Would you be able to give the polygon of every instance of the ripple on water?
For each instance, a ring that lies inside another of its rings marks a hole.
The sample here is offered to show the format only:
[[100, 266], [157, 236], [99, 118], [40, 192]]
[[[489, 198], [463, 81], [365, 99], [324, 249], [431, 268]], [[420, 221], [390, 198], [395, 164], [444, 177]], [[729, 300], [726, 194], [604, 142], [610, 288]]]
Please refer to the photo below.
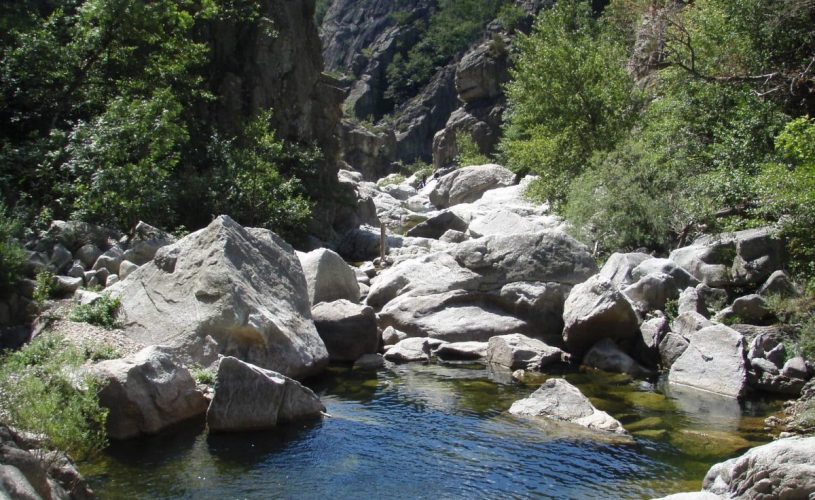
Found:
[[[743, 422], [745, 411], [712, 412], [709, 403], [694, 405], [687, 394], [663, 396], [659, 387], [597, 372], [565, 374], [605, 410], [629, 423], [640, 422], [641, 435], [626, 443], [591, 439], [570, 429], [507, 415], [511, 403], [530, 394], [536, 388], [510, 383], [503, 373], [490, 372], [479, 366], [411, 365], [367, 375], [339, 368], [312, 383], [332, 416], [317, 422], [283, 427], [267, 432], [207, 436], [200, 427], [149, 439], [116, 444], [99, 460], [82, 468], [102, 498], [351, 498], [505, 498], [549, 497], [554, 498], [643, 498], [697, 488], [708, 466], [733, 454], [733, 448], [708, 446], [701, 455], [677, 445], [676, 439], [693, 428], [720, 431], [741, 447], [745, 438], [754, 443], [758, 435], [753, 422]], [[746, 412], [754, 419], [774, 409], [757, 403]], [[751, 434], [742, 438], [741, 427]]]

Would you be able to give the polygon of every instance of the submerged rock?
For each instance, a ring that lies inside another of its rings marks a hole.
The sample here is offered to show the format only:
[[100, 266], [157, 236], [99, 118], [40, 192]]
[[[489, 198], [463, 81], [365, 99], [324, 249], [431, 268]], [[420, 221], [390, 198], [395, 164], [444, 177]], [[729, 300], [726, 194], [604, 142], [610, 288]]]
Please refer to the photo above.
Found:
[[635, 360], [619, 348], [611, 339], [605, 338], [596, 343], [586, 354], [583, 359], [583, 364], [590, 367], [610, 372], [626, 373], [635, 376], [647, 376], [653, 374], [642, 366]]
[[510, 414], [519, 415], [544, 417], [556, 420], [568, 422], [594, 430], [619, 434], [627, 434], [621, 423], [605, 412], [597, 410], [585, 396], [575, 387], [564, 380], [559, 378], [548, 380], [528, 398], [516, 401], [509, 410]]
[[125, 280], [114, 286], [112, 293], [121, 299], [120, 317], [127, 335], [138, 342], [149, 345], [168, 344], [184, 361], [210, 364], [213, 355], [208, 337], [217, 342], [216, 351], [295, 377], [319, 373], [328, 361], [328, 353], [312, 321], [306, 281], [294, 250], [270, 230], [245, 229], [227, 216], [219, 216], [207, 227], [191, 234], [176, 243], [159, 249], [154, 259], [134, 272]]
[[218, 369], [214, 397], [207, 412], [207, 423], [210, 431], [244, 431], [270, 428], [279, 424], [317, 417], [326, 409], [312, 390], [281, 374], [246, 363], [232, 357], [225, 357], [221, 361]]

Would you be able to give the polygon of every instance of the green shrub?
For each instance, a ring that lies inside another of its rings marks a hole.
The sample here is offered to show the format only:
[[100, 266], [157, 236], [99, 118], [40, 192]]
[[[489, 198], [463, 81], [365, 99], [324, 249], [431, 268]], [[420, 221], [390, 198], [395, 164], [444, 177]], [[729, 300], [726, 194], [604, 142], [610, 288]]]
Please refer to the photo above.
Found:
[[86, 359], [80, 351], [53, 334], [43, 334], [19, 351], [8, 354], [0, 359], [0, 420], [20, 430], [42, 434], [48, 437], [50, 447], [68, 452], [75, 459], [82, 459], [99, 451], [106, 446], [105, 424], [108, 411], [100, 407], [97, 394], [98, 386], [95, 380], [88, 376], [77, 376], [79, 367]]
[[504, 30], [510, 32], [520, 27], [527, 16], [526, 12], [518, 5], [510, 2], [501, 6], [497, 14], [497, 19]]
[[11, 292], [22, 272], [25, 261], [25, 254], [23, 249], [17, 239], [22, 230], [20, 222], [16, 219], [8, 215], [5, 204], [0, 200], [0, 296], [3, 296]]
[[107, 295], [102, 295], [101, 298], [91, 304], [75, 306], [69, 315], [69, 320], [77, 322], [83, 322], [109, 329], [117, 327], [118, 323], [116, 316], [121, 303], [119, 298], [112, 298]]
[[455, 158], [456, 164], [460, 167], [476, 165], [482, 165], [490, 163], [490, 159], [485, 155], [481, 153], [480, 149], [473, 139], [469, 134], [461, 132], [457, 132], [455, 138], [458, 153]]
[[36, 283], [33, 294], [33, 298], [36, 303], [41, 306], [54, 295], [56, 289], [55, 282], [55, 275], [49, 271], [40, 271], [36, 277]]
[[403, 183], [407, 179], [403, 175], [399, 174], [395, 174], [387, 177], [381, 180], [378, 187], [384, 187], [390, 185], [397, 185]]
[[212, 370], [202, 367], [198, 365], [195, 365], [190, 368], [190, 372], [193, 378], [197, 384], [214, 385], [216, 378], [216, 374]]

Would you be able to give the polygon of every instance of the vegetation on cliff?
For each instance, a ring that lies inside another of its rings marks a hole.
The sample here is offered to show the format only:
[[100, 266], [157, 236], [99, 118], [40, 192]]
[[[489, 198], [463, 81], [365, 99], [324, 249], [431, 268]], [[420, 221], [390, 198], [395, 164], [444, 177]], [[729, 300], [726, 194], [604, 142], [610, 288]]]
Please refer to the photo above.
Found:
[[[211, 117], [200, 111], [216, 98], [207, 86], [210, 47], [200, 34], [212, 24], [235, 21], [262, 28], [269, 37], [276, 33], [259, 11], [259, 3], [246, 0], [215, 1], [211, 0], [133, 2], [126, 0], [50, 0], [41, 2], [11, 1], [0, 7], [0, 117], [5, 125], [0, 133], [0, 191], [8, 206], [31, 223], [42, 210], [50, 218], [74, 218], [130, 230], [140, 218], [166, 228], [199, 226], [208, 215], [224, 209], [225, 200], [242, 206], [235, 216], [252, 215], [241, 222], [262, 224], [285, 233], [299, 232], [310, 212], [301, 181], [319, 153], [284, 143], [269, 130], [263, 132], [262, 145], [257, 144], [257, 124], [249, 124], [238, 134], [223, 132]], [[227, 184], [234, 190], [225, 199], [221, 187]], [[253, 170], [235, 173], [253, 161]], [[262, 188], [264, 200], [257, 199]]]
[[788, 237], [796, 271], [813, 275], [813, 205], [815, 154], [812, 145], [815, 123], [806, 116], [815, 105], [812, 93], [815, 50], [813, 23], [815, 8], [811, 2], [794, 0], [783, 2], [704, 0], [682, 6], [666, 1], [615, 0], [602, 12], [592, 12], [586, 1], [567, 0], [541, 12], [532, 35], [520, 37], [509, 94], [510, 110], [501, 149], [510, 167], [542, 176], [532, 194], [559, 207], [587, 241], [596, 242], [602, 252], [643, 247], [662, 251], [688, 241], [697, 233], [744, 228], [778, 222]]

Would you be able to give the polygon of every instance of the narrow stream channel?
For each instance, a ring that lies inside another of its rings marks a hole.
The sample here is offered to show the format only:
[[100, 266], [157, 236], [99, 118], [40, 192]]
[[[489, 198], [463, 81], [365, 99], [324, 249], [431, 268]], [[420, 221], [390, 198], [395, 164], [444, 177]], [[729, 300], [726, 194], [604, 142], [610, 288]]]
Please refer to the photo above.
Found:
[[565, 427], [514, 417], [506, 413], [513, 401], [525, 397], [537, 388], [512, 382], [508, 372], [497, 372], [478, 365], [428, 365], [410, 364], [368, 373], [337, 367], [308, 384], [317, 391], [332, 416], [321, 421], [248, 434], [207, 435], [200, 423], [160, 436], [112, 445], [102, 457], [81, 467], [100, 498], [491, 498], [646, 498], [701, 488], [701, 479], [711, 465], [769, 440], [763, 429], [763, 418], [781, 408], [778, 401], [749, 401], [740, 405], [728, 400], [680, 391], [660, 385], [600, 372], [573, 372], [564, 375], [595, 403], [621, 421], [635, 438], [627, 442], [602, 441]]

